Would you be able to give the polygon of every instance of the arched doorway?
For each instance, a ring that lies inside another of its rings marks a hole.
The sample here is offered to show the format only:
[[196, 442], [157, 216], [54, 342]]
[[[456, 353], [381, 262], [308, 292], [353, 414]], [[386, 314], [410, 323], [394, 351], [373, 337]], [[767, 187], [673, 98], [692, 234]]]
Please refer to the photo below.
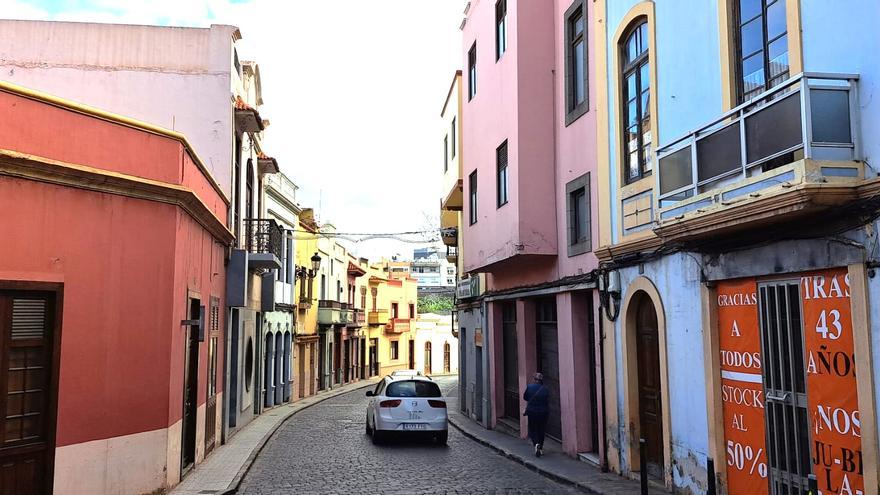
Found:
[[270, 332], [265, 335], [264, 368], [263, 376], [264, 378], [264, 407], [272, 407], [274, 404], [274, 383], [273, 385], [275, 356], [274, 345], [275, 340], [273, 334]]
[[[624, 423], [630, 426], [627, 434], [625, 455], [632, 474], [643, 470], [650, 476], [658, 479], [670, 488], [672, 482], [669, 401], [669, 389], [667, 376], [666, 323], [664, 310], [660, 293], [647, 277], [641, 276], [631, 282], [626, 291], [626, 296], [621, 307], [621, 334], [623, 347], [624, 397]], [[645, 438], [647, 454], [647, 466], [641, 466], [639, 438]]]
[[444, 357], [443, 372], [446, 374], [450, 373], [451, 365], [451, 350], [449, 342], [444, 342]]
[[663, 427], [663, 412], [660, 366], [658, 325], [656, 309], [648, 296], [643, 292], [634, 297], [635, 321], [636, 353], [638, 365], [638, 402], [640, 435], [646, 442], [648, 475], [662, 480], [664, 472]]
[[424, 368], [424, 375], [431, 375], [432, 363], [432, 350], [431, 346], [432, 346], [431, 342], [426, 342], [425, 345]]
[[283, 403], [284, 388], [286, 384], [285, 380], [283, 378], [283, 366], [285, 361], [285, 357], [284, 353], [285, 349], [282, 333], [280, 331], [275, 334], [275, 357], [274, 368], [275, 377], [273, 382], [274, 386], [274, 404], [279, 405]]

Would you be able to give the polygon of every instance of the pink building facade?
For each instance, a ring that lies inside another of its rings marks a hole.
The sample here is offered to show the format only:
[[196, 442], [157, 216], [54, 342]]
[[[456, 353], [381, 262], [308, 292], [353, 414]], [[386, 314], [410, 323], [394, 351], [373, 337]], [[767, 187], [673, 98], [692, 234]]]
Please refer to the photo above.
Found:
[[463, 28], [462, 167], [463, 197], [462, 224], [464, 270], [470, 274], [484, 273], [486, 281], [482, 327], [465, 332], [480, 336], [478, 344], [486, 358], [487, 389], [485, 422], [489, 428], [517, 430], [524, 439], [527, 431], [522, 393], [536, 371], [542, 372], [552, 396], [548, 435], [560, 440], [567, 455], [584, 454], [598, 463], [603, 456], [599, 346], [598, 305], [593, 274], [598, 262], [592, 251], [598, 244], [595, 174], [597, 169], [595, 100], [592, 94], [588, 28], [593, 3], [578, 0], [556, 0], [550, 9], [542, 2], [476, 0], [470, 3]]

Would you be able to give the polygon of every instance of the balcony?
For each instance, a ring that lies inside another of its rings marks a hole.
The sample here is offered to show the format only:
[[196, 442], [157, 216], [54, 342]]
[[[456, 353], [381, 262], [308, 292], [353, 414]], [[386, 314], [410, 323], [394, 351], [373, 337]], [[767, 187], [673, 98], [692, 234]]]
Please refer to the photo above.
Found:
[[347, 325], [351, 320], [351, 311], [348, 306], [348, 304], [330, 300], [319, 300], [318, 321], [319, 325]]
[[458, 227], [449, 227], [441, 229], [441, 237], [444, 245], [449, 246], [457, 246], [458, 242]]
[[410, 319], [392, 318], [388, 323], [385, 328], [385, 332], [392, 334], [399, 334], [411, 331], [410, 330]]
[[453, 264], [457, 264], [458, 260], [458, 251], [456, 246], [447, 246], [447, 251], [446, 258], [449, 263]]
[[659, 207], [654, 230], [664, 240], [690, 240], [753, 226], [783, 223], [818, 210], [828, 209], [858, 198], [857, 186], [864, 180], [864, 167], [860, 160], [857, 117], [858, 101], [858, 76], [805, 73], [790, 80], [658, 150], [657, 185]]
[[368, 321], [369, 325], [384, 325], [388, 324], [389, 320], [389, 312], [386, 308], [382, 310], [370, 311], [368, 317]]
[[265, 126], [261, 117], [258, 111], [243, 100], [240, 96], [236, 96], [234, 105], [235, 111], [235, 120], [236, 128], [241, 132], [253, 133], [263, 131]]
[[363, 309], [351, 309], [351, 318], [349, 323], [349, 327], [354, 327], [356, 328], [364, 326], [366, 323], [366, 315]]
[[273, 219], [245, 219], [245, 240], [249, 268], [256, 269], [278, 269], [282, 267], [280, 260], [282, 257], [283, 231]]
[[463, 188], [462, 179], [460, 178], [447, 179], [446, 175], [453, 173], [450, 169], [444, 176], [444, 186], [447, 186], [447, 183], [451, 181], [452, 185], [445, 191], [445, 195], [441, 202], [441, 210], [460, 211], [463, 209]]

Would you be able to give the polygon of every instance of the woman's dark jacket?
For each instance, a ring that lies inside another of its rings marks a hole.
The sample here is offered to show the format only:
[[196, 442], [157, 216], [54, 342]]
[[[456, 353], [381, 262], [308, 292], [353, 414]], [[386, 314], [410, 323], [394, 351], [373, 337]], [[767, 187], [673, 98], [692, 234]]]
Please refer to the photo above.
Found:
[[524, 415], [546, 415], [549, 411], [549, 389], [544, 385], [537, 383], [533, 383], [528, 385], [523, 395], [523, 399], [528, 402], [526, 408]]

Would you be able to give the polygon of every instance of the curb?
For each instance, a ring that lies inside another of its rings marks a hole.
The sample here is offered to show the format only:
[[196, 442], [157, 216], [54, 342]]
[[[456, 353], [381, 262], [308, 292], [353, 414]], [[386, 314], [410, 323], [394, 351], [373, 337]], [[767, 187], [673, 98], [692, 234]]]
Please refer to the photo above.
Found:
[[458, 419], [454, 420], [450, 417], [448, 422], [464, 435], [474, 441], [491, 449], [500, 455], [516, 462], [522, 465], [532, 471], [561, 484], [576, 488], [585, 493], [592, 495], [603, 495], [602, 493], [571, 479], [564, 477], [526, 460], [524, 457], [506, 450], [465, 430], [461, 425], [457, 424]]
[[351, 392], [374, 386], [377, 382], [370, 379], [356, 385], [345, 391], [330, 395], [326, 394], [321, 398], [296, 410], [292, 411], [279, 421], [277, 425], [264, 435], [252, 451], [230, 484], [228, 488], [217, 493], [217, 495], [232, 495], [237, 493], [241, 483], [251, 468], [256, 458], [262, 451], [270, 439], [277, 433], [280, 428], [296, 414], [332, 398]]

